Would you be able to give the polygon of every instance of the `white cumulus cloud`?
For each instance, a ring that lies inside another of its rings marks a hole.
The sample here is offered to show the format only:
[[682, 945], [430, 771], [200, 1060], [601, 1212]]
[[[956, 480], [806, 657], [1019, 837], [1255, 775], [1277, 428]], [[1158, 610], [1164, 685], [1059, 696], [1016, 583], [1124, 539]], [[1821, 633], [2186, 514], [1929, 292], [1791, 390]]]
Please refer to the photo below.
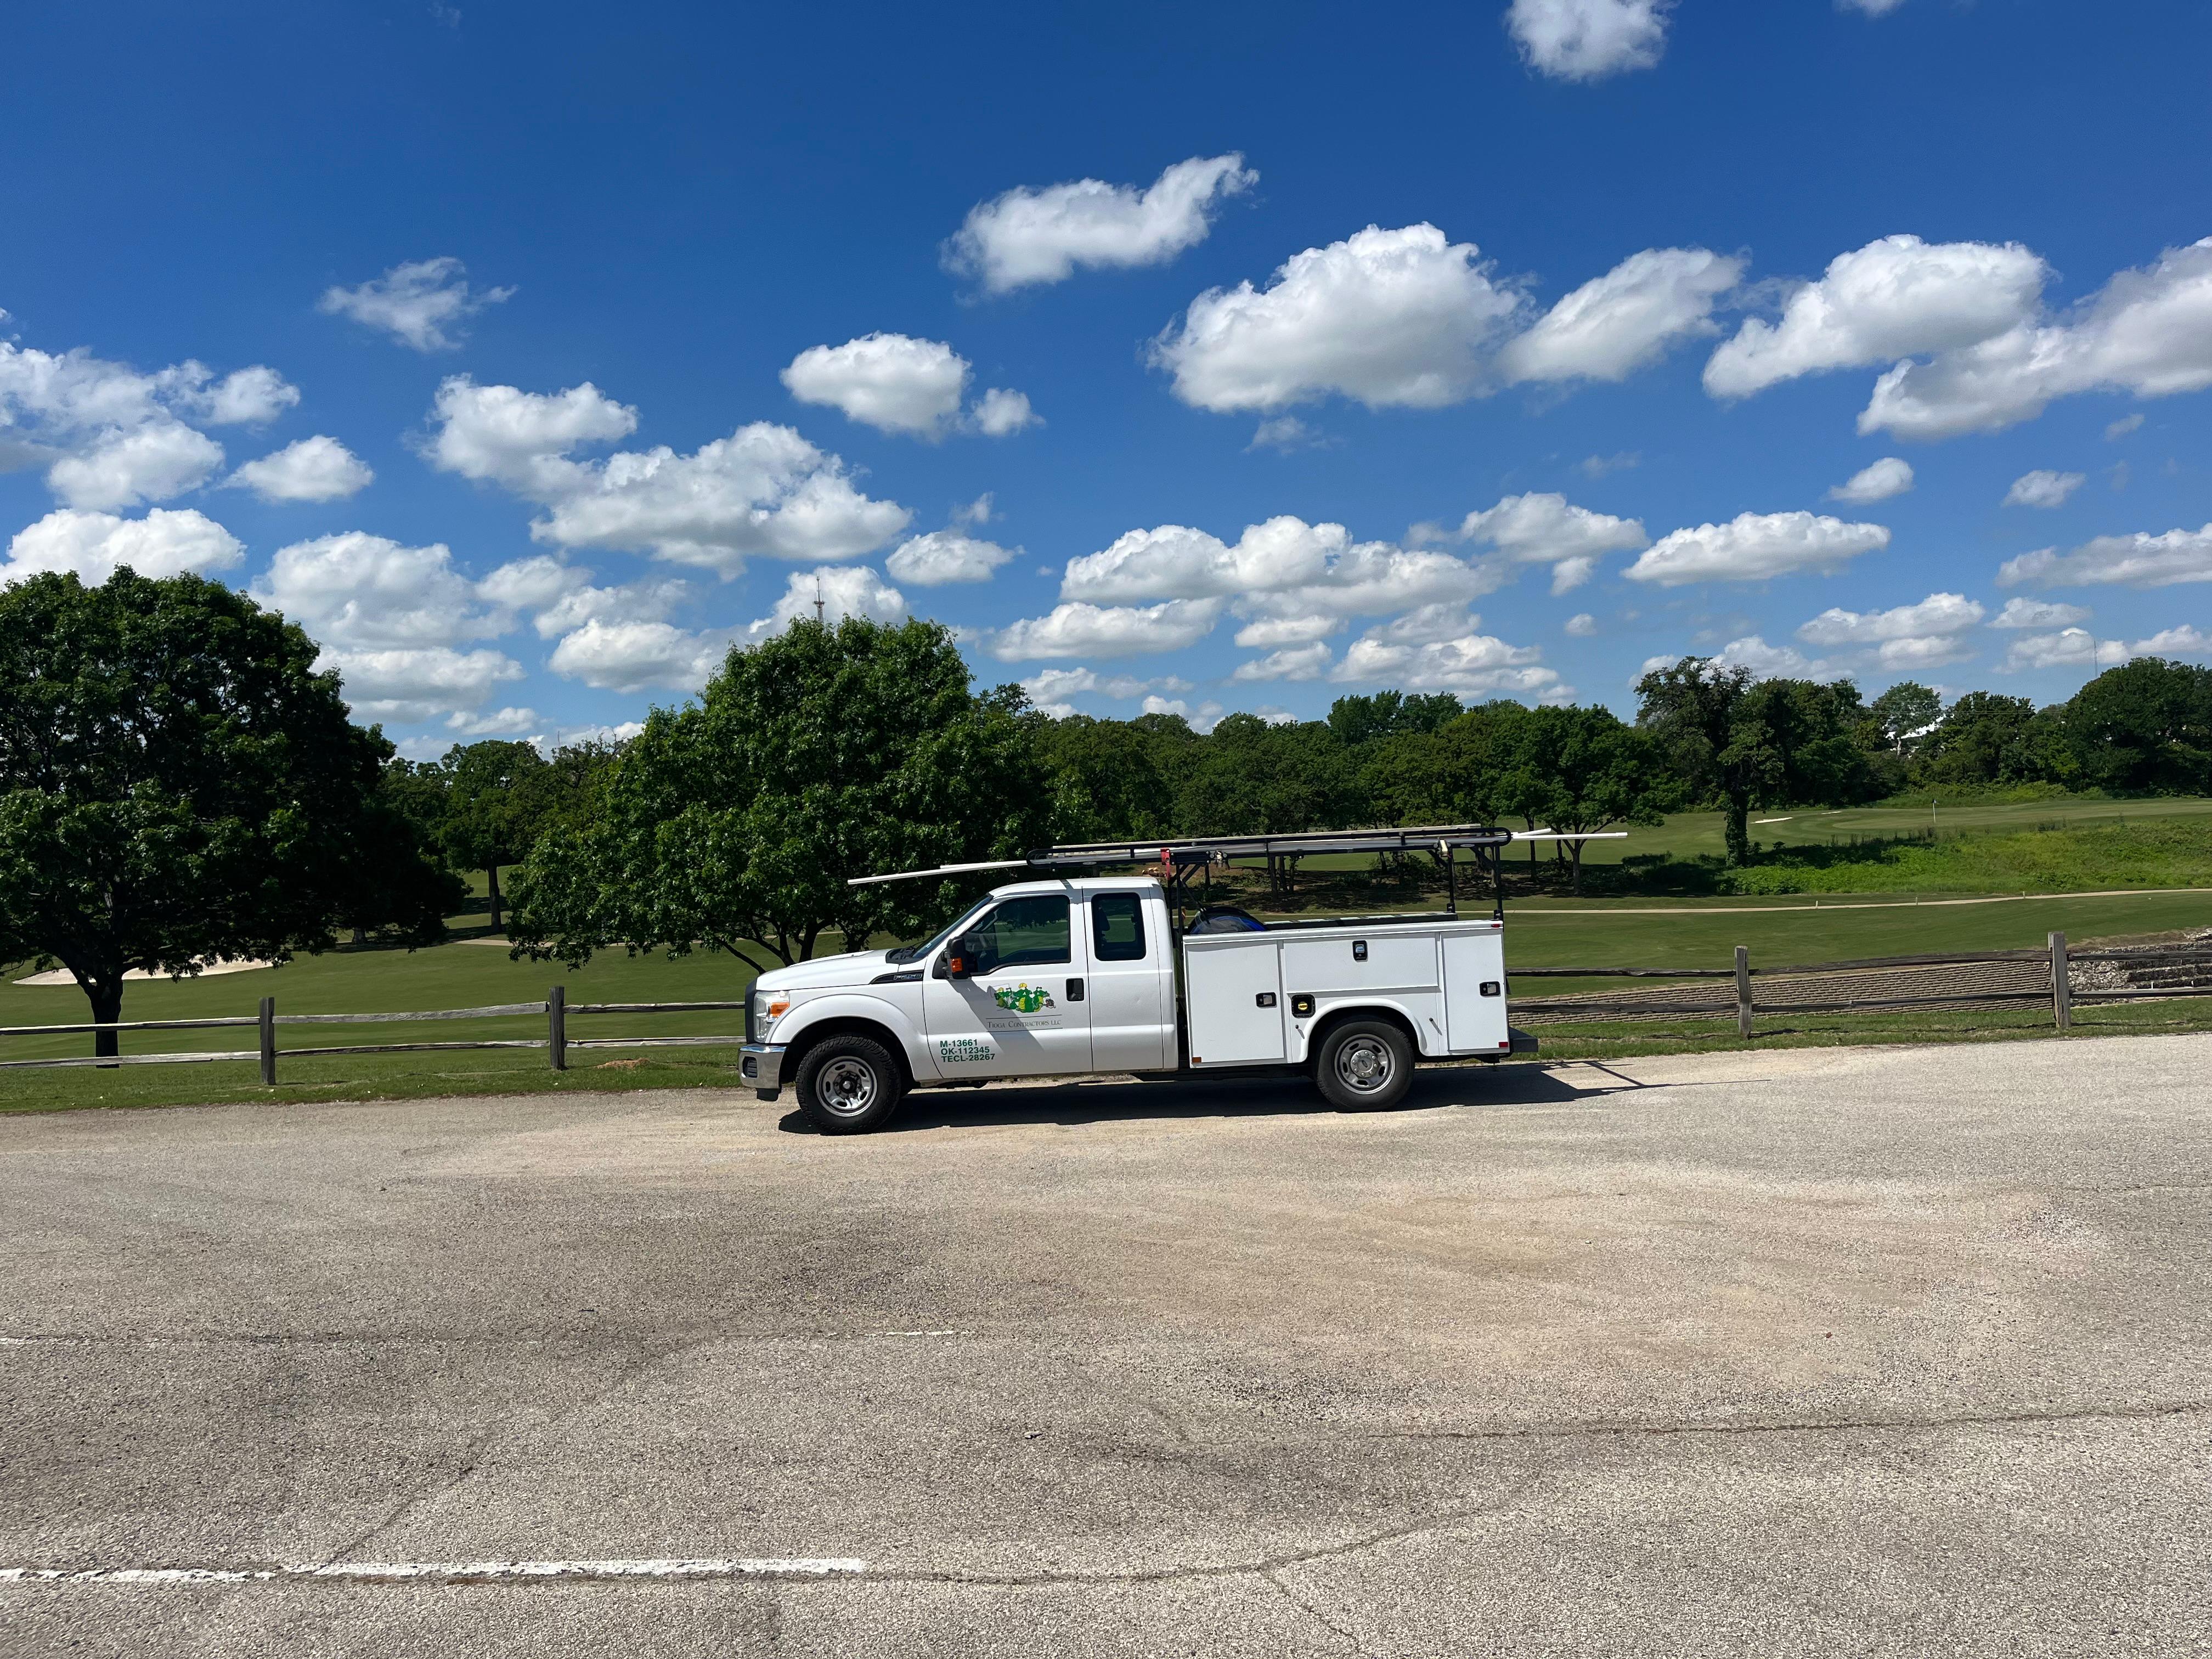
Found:
[[1900, 458], [1890, 457], [1877, 460], [1858, 472], [1844, 483], [1829, 489], [1826, 499], [1861, 506], [1875, 503], [1911, 491], [1916, 479], [1912, 466]]
[[730, 632], [696, 633], [658, 621], [606, 621], [594, 617], [562, 638], [547, 660], [553, 672], [599, 689], [633, 695], [653, 688], [696, 692], [719, 669], [731, 645]]
[[460, 259], [449, 256], [400, 264], [353, 289], [331, 286], [321, 296], [318, 308], [326, 314], [342, 315], [383, 331], [419, 352], [456, 349], [465, 337], [465, 322], [487, 307], [505, 301], [516, 290], [511, 286], [472, 291], [465, 279], [465, 266]]
[[270, 454], [242, 465], [224, 481], [226, 487], [246, 487], [264, 501], [273, 502], [321, 502], [350, 498], [374, 480], [374, 471], [337, 440], [324, 434], [302, 439]]
[[1504, 23], [1527, 63], [1540, 72], [1558, 79], [1588, 82], [1656, 65], [1664, 52], [1671, 0], [1512, 0]]
[[1234, 635], [1234, 643], [1241, 648], [1259, 649], [1306, 644], [1334, 635], [1346, 627], [1346, 619], [1340, 614], [1319, 613], [1311, 615], [1272, 616], [1249, 622]]
[[2102, 289], [2063, 315], [2024, 318], [2002, 332], [1938, 353], [1929, 362], [1900, 362], [1881, 377], [1857, 425], [1863, 433], [1885, 429], [1906, 438], [1942, 439], [1966, 433], [1998, 430], [2034, 417], [2056, 398], [2101, 390], [2151, 398], [2212, 388], [2212, 237], [2186, 247], [2166, 251], [2151, 267], [2120, 272]]
[[1835, 572], [1862, 554], [1887, 547], [1891, 534], [1886, 527], [1797, 511], [1771, 514], [1742, 514], [1727, 524], [1707, 524], [1674, 532], [1647, 550], [1626, 573], [1631, 579], [1671, 586], [1701, 581], [1752, 581], [1794, 574]]
[[348, 703], [357, 720], [412, 724], [483, 708], [499, 686], [525, 678], [521, 665], [498, 651], [484, 648], [464, 652], [447, 647], [325, 650], [316, 659], [317, 671], [338, 672]]
[[1246, 281], [1230, 289], [1212, 289], [1194, 299], [1182, 320], [1152, 343], [1152, 360], [1172, 373], [1175, 394], [1188, 404], [1214, 411], [1270, 411], [1337, 392], [1372, 406], [1437, 407], [1463, 400], [1484, 384], [1487, 354], [1523, 309], [1521, 294], [1495, 283], [1474, 243], [1450, 244], [1435, 226], [1424, 223], [1389, 231], [1373, 226], [1327, 247], [1306, 249], [1284, 264], [1264, 290]]
[[2058, 508], [2086, 480], [2086, 475], [2077, 472], [2061, 472], [2047, 470], [2033, 470], [2014, 480], [2003, 500], [2004, 506], [2022, 506], [2042, 509]]
[[197, 511], [153, 508], [140, 519], [126, 520], [108, 513], [61, 509], [51, 513], [13, 536], [5, 563], [0, 563], [0, 586], [41, 573], [73, 573], [88, 585], [102, 583], [123, 565], [148, 578], [209, 574], [236, 567], [243, 559], [244, 546], [222, 526]]
[[1241, 154], [1191, 159], [1170, 166], [1151, 186], [1143, 189], [1086, 179], [1038, 189], [1016, 188], [973, 209], [945, 249], [947, 268], [977, 279], [987, 292], [1002, 293], [1027, 285], [1063, 281], [1079, 267], [1132, 267], [1163, 264], [1205, 238], [1220, 203], [1256, 184], [1259, 174], [1245, 167]]
[[1477, 635], [1413, 643], [1392, 640], [1385, 629], [1375, 629], [1352, 643], [1330, 678], [1341, 684], [1384, 684], [1410, 690], [1447, 690], [1477, 696], [1500, 693], [1540, 695], [1559, 684], [1558, 673], [1540, 665], [1540, 649], [1532, 647], [1514, 647], [1493, 636]]
[[54, 493], [70, 506], [94, 509], [125, 507], [175, 496], [204, 483], [221, 466], [225, 454], [220, 445], [200, 432], [173, 419], [156, 419], [133, 428], [108, 428], [76, 453], [57, 459], [46, 473]]
[[1124, 701], [1146, 696], [1157, 700], [1161, 693], [1186, 693], [1193, 689], [1189, 682], [1173, 677], [1146, 678], [1127, 675], [1102, 676], [1088, 666], [1061, 669], [1045, 669], [1019, 683], [1035, 707], [1055, 718], [1064, 718], [1079, 711], [1066, 699], [1078, 694], [1093, 694]]
[[412, 547], [368, 532], [354, 532], [305, 540], [280, 548], [251, 591], [258, 602], [279, 611], [326, 647], [449, 645], [501, 631], [494, 613], [480, 604], [476, 586], [453, 567], [450, 550], [443, 543]]
[[1560, 300], [1533, 327], [1504, 346], [1498, 363], [1508, 381], [1620, 380], [1656, 361], [1678, 342], [1718, 332], [1711, 315], [1719, 300], [1740, 284], [1744, 261], [1698, 248], [1669, 248], [1640, 252]]
[[2048, 548], [2016, 557], [2002, 565], [1997, 580], [2002, 586], [2057, 586], [2106, 584], [2151, 587], [2212, 580], [2212, 523], [2195, 531], [2179, 529], [2155, 536], [2146, 532], [2097, 538], [2065, 556]]
[[2008, 600], [2002, 611], [1990, 623], [1992, 628], [2016, 630], [2063, 627], [2088, 620], [2093, 613], [2088, 608], [2015, 596]]
[[988, 580], [998, 568], [1020, 555], [1021, 550], [969, 536], [957, 530], [948, 529], [925, 533], [902, 543], [886, 559], [886, 569], [894, 579], [925, 586]]
[[1922, 602], [1864, 614], [1832, 607], [1797, 629], [1797, 637], [1807, 644], [1826, 647], [1872, 647], [1873, 664], [1889, 672], [1921, 670], [1964, 659], [1974, 653], [1964, 635], [1986, 615], [1984, 607], [1959, 593], [1933, 593]]
[[1004, 437], [1042, 423], [1042, 418], [1036, 414], [1026, 394], [1007, 388], [989, 388], [973, 404], [966, 420], [970, 428], [989, 437]]
[[1705, 372], [1705, 387], [1716, 397], [1743, 398], [1797, 376], [1893, 361], [1911, 355], [1967, 347], [1997, 337], [2035, 313], [2048, 269], [2039, 257], [2020, 244], [1927, 243], [1916, 235], [1892, 235], [1835, 258], [1820, 280], [1800, 285], [1790, 294], [1778, 323], [1752, 318], [1711, 357]]
[[802, 352], [781, 373], [783, 383], [799, 401], [837, 408], [850, 419], [887, 432], [936, 440], [944, 436], [956, 421], [970, 373], [970, 363], [945, 343], [878, 331], [835, 346], [817, 345]]
[[1308, 681], [1320, 678], [1329, 669], [1334, 656], [1328, 644], [1317, 642], [1275, 651], [1264, 658], [1244, 662], [1235, 670], [1232, 678], [1239, 682], [1286, 681]]
[[453, 377], [440, 386], [428, 453], [434, 465], [467, 477], [495, 481], [545, 509], [532, 526], [532, 538], [564, 549], [594, 547], [636, 551], [733, 575], [749, 556], [799, 561], [852, 558], [877, 548], [904, 529], [912, 516], [903, 506], [870, 499], [854, 487], [843, 461], [815, 447], [790, 428], [757, 422], [686, 455], [662, 445], [643, 452], [619, 451], [602, 460], [574, 459], [571, 449], [628, 434], [636, 414], [586, 385], [549, 396]]
[[1608, 515], [1570, 504], [1557, 493], [1530, 493], [1504, 498], [1492, 508], [1468, 514], [1458, 530], [1460, 539], [1493, 544], [1503, 556], [1517, 564], [1549, 563], [1553, 569], [1553, 592], [1561, 594], [1583, 584], [1595, 571], [1596, 560], [1606, 554], [1640, 550], [1650, 542], [1641, 521]]
[[1221, 615], [1221, 601], [1216, 599], [1170, 600], [1148, 606], [1101, 606], [1082, 602], [1062, 602], [1044, 617], [1018, 620], [993, 635], [988, 649], [1000, 659], [1008, 661], [1085, 656], [1110, 657], [1182, 649], [1211, 632]]

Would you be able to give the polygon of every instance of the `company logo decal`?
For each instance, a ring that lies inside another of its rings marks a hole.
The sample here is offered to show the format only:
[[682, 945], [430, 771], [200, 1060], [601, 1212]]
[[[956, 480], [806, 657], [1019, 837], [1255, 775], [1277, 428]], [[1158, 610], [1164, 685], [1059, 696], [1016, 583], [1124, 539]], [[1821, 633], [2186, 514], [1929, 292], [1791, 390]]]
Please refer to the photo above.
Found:
[[992, 994], [994, 1000], [1000, 1008], [1014, 1012], [1033, 1014], [1056, 1006], [1053, 998], [1041, 987], [1034, 987], [1024, 982], [1015, 986], [993, 988]]
[[940, 1060], [946, 1063], [981, 1063], [997, 1059], [996, 1050], [989, 1042], [974, 1038], [963, 1037], [941, 1039], [938, 1042]]

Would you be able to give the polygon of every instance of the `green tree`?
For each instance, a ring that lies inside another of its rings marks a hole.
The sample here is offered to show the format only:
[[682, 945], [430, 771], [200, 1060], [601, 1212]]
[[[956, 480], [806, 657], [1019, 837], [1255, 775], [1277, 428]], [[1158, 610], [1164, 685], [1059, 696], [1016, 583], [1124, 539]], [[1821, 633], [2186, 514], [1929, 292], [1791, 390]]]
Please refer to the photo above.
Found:
[[445, 917], [467, 903], [467, 885], [446, 863], [441, 850], [446, 797], [442, 775], [434, 765], [416, 765], [396, 757], [385, 762], [368, 809], [370, 821], [362, 838], [364, 857], [356, 870], [357, 892], [339, 919], [352, 929], [355, 944], [364, 944], [373, 931], [412, 947], [445, 938]]
[[522, 861], [535, 843], [553, 805], [547, 763], [532, 744], [523, 741], [486, 740], [452, 748], [439, 764], [446, 783], [446, 808], [441, 834], [447, 856], [458, 869], [486, 871], [491, 929], [498, 933], [503, 922], [499, 869]]
[[[371, 908], [417, 939], [435, 936], [442, 919], [392, 902], [370, 907], [363, 885], [396, 864], [383, 845], [393, 825], [379, 806], [380, 774], [392, 745], [349, 720], [337, 675], [313, 672], [318, 647], [299, 629], [219, 583], [190, 576], [149, 580], [125, 568], [95, 588], [71, 575], [37, 574], [0, 593], [0, 959], [58, 960], [88, 997], [94, 1023], [120, 1018], [126, 972], [190, 975], [209, 958], [258, 957], [277, 961], [334, 944], [334, 926]], [[112, 1031], [97, 1034], [97, 1055], [119, 1052]]]
[[[1330, 726], [1321, 721], [1273, 725], [1249, 713], [1224, 717], [1205, 740], [1182, 785], [1179, 815], [1188, 833], [1208, 836], [1282, 834], [1343, 826], [1358, 811], [1356, 765]], [[1278, 895], [1291, 891], [1297, 860], [1284, 857], [1269, 860], [1270, 885]]]
[[1196, 740], [1185, 723], [1170, 715], [1176, 731], [1078, 714], [1057, 720], [1031, 714], [1036, 752], [1049, 780], [1055, 840], [1075, 842], [1172, 835], [1176, 785], [1180, 771], [1176, 750]]
[[2067, 705], [2065, 721], [2077, 764], [2085, 781], [2115, 792], [2212, 793], [2212, 669], [2146, 657], [2105, 672], [2085, 685]]
[[1644, 674], [1636, 684], [1640, 703], [1637, 725], [1652, 738], [1671, 771], [1693, 798], [1718, 802], [1725, 813], [1725, 838], [1729, 863], [1741, 865], [1749, 862], [1748, 811], [1760, 781], [1756, 747], [1739, 743], [1737, 728], [1742, 708], [1756, 684], [1749, 669], [1723, 666], [1712, 659], [1691, 657]]
[[1971, 788], [2040, 780], [2046, 766], [2032, 739], [2037, 711], [2030, 700], [1976, 690], [1961, 696], [1951, 706], [1936, 731], [1924, 738], [1920, 750], [1921, 775], [1926, 783]]
[[1328, 724], [1341, 743], [1351, 748], [1400, 735], [1432, 733], [1464, 712], [1459, 699], [1451, 693], [1409, 694], [1393, 690], [1366, 695], [1347, 695], [1334, 701], [1328, 716]]
[[1943, 707], [1940, 693], [1927, 686], [1908, 680], [1893, 684], [1874, 700], [1868, 709], [1893, 752], [1902, 755], [1908, 738], [1936, 724], [1942, 717]]
[[1652, 737], [1670, 769], [1692, 796], [1717, 801], [1724, 811], [1728, 860], [1737, 866], [1749, 862], [1748, 811], [1755, 805], [1831, 804], [1866, 798], [1869, 772], [1851, 734], [1865, 715], [1856, 689], [1845, 680], [1826, 684], [1798, 680], [1757, 681], [1747, 668], [1724, 668], [1709, 659], [1689, 658], [1646, 674], [1637, 684], [1641, 704], [1638, 725]]
[[[1674, 802], [1674, 787], [1660, 763], [1654, 738], [1601, 708], [1540, 708], [1521, 709], [1504, 733], [1508, 763], [1494, 787], [1495, 800], [1505, 811], [1572, 836], [1594, 834], [1620, 823], [1656, 825]], [[1583, 842], [1565, 842], [1574, 894], [1581, 894]]]
[[856, 949], [877, 931], [908, 933], [939, 922], [975, 888], [972, 880], [848, 887], [848, 877], [1012, 856], [1049, 840], [1050, 799], [1018, 687], [973, 694], [966, 665], [945, 628], [915, 620], [894, 627], [849, 617], [831, 627], [805, 619], [750, 650], [733, 651], [695, 705], [657, 711], [608, 770], [585, 823], [550, 827], [515, 873], [514, 933], [521, 953], [579, 964], [599, 949], [722, 949], [758, 967], [807, 957], [824, 932], [837, 931]]

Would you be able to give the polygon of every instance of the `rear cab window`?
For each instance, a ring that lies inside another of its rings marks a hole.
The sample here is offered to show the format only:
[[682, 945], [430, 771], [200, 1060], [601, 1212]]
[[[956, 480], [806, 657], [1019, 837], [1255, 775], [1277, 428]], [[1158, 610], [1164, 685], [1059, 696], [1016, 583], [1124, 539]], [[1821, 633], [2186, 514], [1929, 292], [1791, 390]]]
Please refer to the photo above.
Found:
[[1136, 893], [1107, 893], [1093, 895], [1089, 901], [1092, 922], [1094, 960], [1100, 963], [1139, 961], [1147, 955], [1140, 897]]

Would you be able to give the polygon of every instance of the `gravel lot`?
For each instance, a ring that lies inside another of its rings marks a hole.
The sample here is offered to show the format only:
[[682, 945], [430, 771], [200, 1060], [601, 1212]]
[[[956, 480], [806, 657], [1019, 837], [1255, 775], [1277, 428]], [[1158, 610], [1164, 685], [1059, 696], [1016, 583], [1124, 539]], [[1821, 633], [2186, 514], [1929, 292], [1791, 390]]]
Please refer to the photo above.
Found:
[[[33, 1655], [1554, 1655], [2184, 1654], [2212, 1651], [2212, 1036], [1918, 1049], [1828, 1050], [1425, 1073], [1407, 1110], [1340, 1115], [1296, 1085], [1103, 1084], [921, 1096], [892, 1133], [825, 1140], [742, 1092], [94, 1113], [0, 1119], [0, 1567], [64, 1574], [161, 1568], [270, 1575], [191, 1583], [0, 1576], [0, 1653]], [[512, 1562], [609, 1565], [519, 1578]]]

